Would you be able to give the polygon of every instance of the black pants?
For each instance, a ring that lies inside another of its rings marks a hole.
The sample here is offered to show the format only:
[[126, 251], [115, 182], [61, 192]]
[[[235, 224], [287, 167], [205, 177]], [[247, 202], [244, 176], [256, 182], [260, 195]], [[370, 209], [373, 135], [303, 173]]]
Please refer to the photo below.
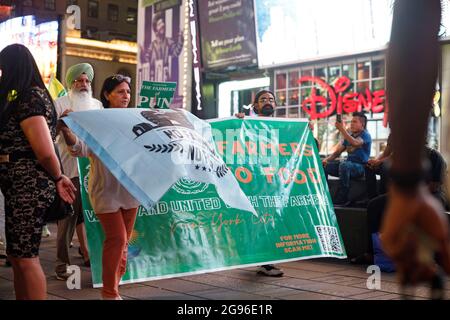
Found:
[[[380, 195], [385, 194], [387, 191], [386, 185], [387, 181], [386, 182], [387, 176], [387, 170], [386, 166], [383, 162], [381, 165], [374, 169], [372, 169], [366, 166], [365, 169], [365, 178], [368, 198], [370, 200]], [[377, 182], [376, 175], [380, 175], [379, 191], [377, 189]]]

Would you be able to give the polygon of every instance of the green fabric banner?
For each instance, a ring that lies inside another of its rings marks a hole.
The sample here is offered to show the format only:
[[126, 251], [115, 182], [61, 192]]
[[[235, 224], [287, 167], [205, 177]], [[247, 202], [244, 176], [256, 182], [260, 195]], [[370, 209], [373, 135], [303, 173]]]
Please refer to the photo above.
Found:
[[[149, 213], [141, 206], [129, 246], [127, 272], [122, 279], [122, 283], [136, 282], [230, 269], [240, 267], [322, 257], [347, 258], [315, 142], [306, 121], [273, 119], [249, 118], [242, 120], [234, 118], [211, 122], [217, 150], [236, 177], [242, 189], [258, 213], [258, 217], [243, 211], [227, 207], [218, 195], [214, 186], [183, 179], [177, 182]], [[84, 210], [91, 261], [94, 288], [101, 286], [101, 263], [103, 231], [90, 205], [86, 190], [89, 166], [88, 159], [79, 159]]]

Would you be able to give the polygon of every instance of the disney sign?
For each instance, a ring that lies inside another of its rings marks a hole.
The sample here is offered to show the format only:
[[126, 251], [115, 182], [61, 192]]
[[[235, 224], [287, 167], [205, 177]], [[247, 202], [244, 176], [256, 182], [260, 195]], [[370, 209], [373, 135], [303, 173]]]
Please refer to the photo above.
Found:
[[[376, 113], [380, 113], [385, 111], [385, 89], [372, 92], [367, 88], [364, 93], [350, 92], [346, 92], [351, 84], [351, 80], [344, 76], [337, 79], [333, 87], [318, 77], [305, 76], [298, 80], [299, 84], [310, 83], [314, 86], [311, 91], [311, 96], [305, 99], [302, 103], [302, 109], [309, 114], [312, 120], [320, 118], [327, 118], [335, 112], [338, 114], [366, 111]], [[323, 89], [329, 97], [316, 94], [318, 88]]]

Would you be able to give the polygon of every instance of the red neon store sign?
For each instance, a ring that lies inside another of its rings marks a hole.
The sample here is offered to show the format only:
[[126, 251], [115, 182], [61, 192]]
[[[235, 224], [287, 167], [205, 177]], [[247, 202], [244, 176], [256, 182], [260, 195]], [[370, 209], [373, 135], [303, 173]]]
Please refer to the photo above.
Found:
[[[372, 92], [367, 88], [364, 93], [349, 92], [345, 93], [351, 84], [351, 80], [344, 76], [337, 79], [334, 88], [320, 78], [316, 77], [306, 76], [299, 79], [299, 84], [306, 83], [310, 83], [314, 86], [311, 92], [311, 96], [302, 102], [302, 107], [305, 112], [309, 114], [312, 120], [329, 117], [336, 111], [337, 114], [359, 112], [363, 110], [375, 113], [380, 113], [384, 111], [385, 107], [385, 90], [380, 90]], [[324, 89], [328, 94], [328, 98], [317, 94], [317, 87]], [[318, 113], [318, 106], [322, 109]]]

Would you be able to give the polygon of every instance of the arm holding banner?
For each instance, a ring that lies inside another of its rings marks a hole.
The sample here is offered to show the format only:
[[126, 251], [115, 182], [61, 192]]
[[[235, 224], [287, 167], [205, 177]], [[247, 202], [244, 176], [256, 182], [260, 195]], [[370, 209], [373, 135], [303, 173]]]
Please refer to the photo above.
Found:
[[77, 137], [67, 126], [63, 126], [61, 130], [62, 133], [66, 142], [69, 153], [74, 157], [88, 157], [89, 155], [88, 147], [79, 139]]

